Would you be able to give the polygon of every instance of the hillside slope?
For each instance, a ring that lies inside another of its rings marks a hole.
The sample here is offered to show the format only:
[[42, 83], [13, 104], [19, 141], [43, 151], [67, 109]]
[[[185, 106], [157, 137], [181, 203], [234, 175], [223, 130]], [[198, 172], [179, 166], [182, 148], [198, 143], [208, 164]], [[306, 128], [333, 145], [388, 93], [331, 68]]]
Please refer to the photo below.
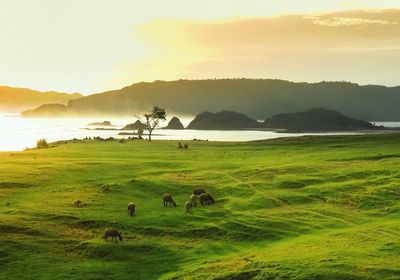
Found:
[[220, 80], [183, 80], [167, 82], [161, 81], [150, 83], [138, 83], [121, 89], [93, 95], [70, 101], [68, 106], [71, 114], [94, 114], [105, 115], [116, 114], [125, 115], [149, 109], [156, 105], [166, 108], [168, 112], [179, 115], [194, 115], [206, 111], [215, 112], [225, 110], [236, 111], [257, 119], [264, 119], [280, 113], [292, 113], [306, 110], [317, 107], [331, 108], [351, 117], [364, 120], [384, 121], [393, 120], [400, 120], [400, 111], [398, 107], [400, 103], [400, 87], [366, 86], [343, 82], [297, 83], [279, 80], [222, 79]]
[[4, 86], [0, 86], [0, 111], [7, 112], [19, 112], [23, 110], [30, 109], [37, 106], [48, 103], [52, 103], [67, 104], [68, 100], [79, 98], [83, 96], [77, 93], [71, 94], [55, 92], [42, 92], [24, 88], [17, 88]]
[[[76, 141], [43, 150], [30, 150], [23, 152], [0, 153], [0, 278], [9, 279], [205, 279], [266, 279], [398, 279], [400, 258], [400, 135], [378, 135], [309, 137], [240, 143], [209, 142], [191, 141], [187, 150], [176, 149], [177, 141], [129, 141], [125, 143], [114, 141]], [[215, 197], [215, 205], [194, 208], [193, 214], [185, 214], [183, 207], [193, 189], [203, 187]], [[105, 243], [102, 237], [105, 229], [111, 227], [119, 229], [125, 240], [121, 243]], [[164, 208], [161, 197], [164, 192], [172, 193], [178, 208]], [[136, 217], [127, 216], [127, 206], [130, 201], [136, 202]], [[73, 204], [78, 199], [82, 201], [81, 208]]]

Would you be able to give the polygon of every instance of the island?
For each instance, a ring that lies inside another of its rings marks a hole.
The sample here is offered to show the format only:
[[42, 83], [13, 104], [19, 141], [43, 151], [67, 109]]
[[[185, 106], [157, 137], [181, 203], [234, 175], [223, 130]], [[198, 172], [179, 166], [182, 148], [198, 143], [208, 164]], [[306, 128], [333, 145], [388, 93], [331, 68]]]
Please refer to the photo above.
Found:
[[140, 121], [138, 120], [134, 123], [132, 123], [127, 125], [120, 129], [123, 130], [131, 130], [146, 129], [146, 125]]
[[208, 112], [204, 112], [197, 115], [194, 120], [192, 120], [187, 128], [189, 129], [206, 130], [227, 130], [244, 129], [257, 128], [261, 127], [262, 123], [243, 114], [233, 111], [224, 110], [220, 112], [214, 113]]
[[109, 121], [104, 121], [102, 122], [98, 122], [90, 123], [87, 125], [92, 126], [113, 126], [111, 122]]
[[282, 129], [288, 132], [316, 132], [349, 131], [372, 130], [380, 130], [385, 128], [383, 127], [374, 125], [367, 121], [351, 118], [344, 115], [337, 111], [323, 108], [313, 108], [305, 112], [279, 114], [265, 120], [263, 124], [264, 128], [277, 129]]
[[241, 129], [272, 130], [282, 132], [331, 132], [354, 131], [369, 131], [384, 130], [384, 126], [377, 126], [367, 121], [348, 117], [337, 111], [323, 108], [313, 108], [304, 112], [278, 114], [266, 119], [264, 122], [260, 122], [245, 115], [234, 111], [223, 111], [215, 113], [205, 112], [199, 114], [192, 120], [187, 128], [197, 130], [237, 130]]
[[174, 118], [173, 116], [166, 127], [163, 127], [163, 129], [171, 129], [175, 130], [184, 129], [184, 127], [180, 120], [178, 119], [180, 118], [178, 118], [174, 116]]

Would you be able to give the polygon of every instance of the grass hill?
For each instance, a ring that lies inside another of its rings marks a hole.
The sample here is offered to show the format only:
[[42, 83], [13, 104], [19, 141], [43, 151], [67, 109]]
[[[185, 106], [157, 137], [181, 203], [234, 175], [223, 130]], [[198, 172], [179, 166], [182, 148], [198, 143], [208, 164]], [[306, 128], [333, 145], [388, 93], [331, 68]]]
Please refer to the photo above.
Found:
[[79, 98], [83, 96], [77, 93], [70, 94], [55, 92], [42, 92], [24, 88], [16, 88], [4, 86], [0, 86], [0, 111], [7, 112], [12, 112], [10, 111], [18, 112], [38, 106], [47, 103], [54, 103], [67, 104], [68, 100]]
[[381, 121], [400, 120], [400, 112], [397, 107], [400, 102], [400, 87], [390, 87], [369, 85], [361, 86], [357, 84], [341, 82], [299, 83], [280, 80], [261, 79], [257, 80], [247, 79], [221, 79], [217, 80], [198, 80], [158, 81], [151, 83], [142, 82], [117, 90], [92, 95], [70, 101], [68, 108], [70, 114], [88, 115], [126, 115], [151, 109], [155, 104], [165, 108], [169, 112], [179, 115], [195, 115], [205, 111], [216, 112], [226, 110], [236, 111], [257, 119], [262, 120], [277, 114], [305, 111], [311, 108], [320, 107], [330, 108], [338, 111], [349, 117], [365, 120]]
[[[123, 144], [116, 141], [74, 141], [47, 149], [0, 153], [0, 278], [9, 279], [205, 279], [307, 279], [397, 279], [400, 272], [400, 160], [400, 134], [341, 136], [292, 138], [242, 143], [204, 142], [197, 141], [189, 142], [189, 150], [176, 149], [177, 141], [129, 141]], [[183, 213], [183, 205], [195, 187], [205, 187], [215, 198], [215, 205], [195, 208], [192, 215]], [[121, 230], [125, 240], [121, 243], [105, 243], [102, 237], [105, 229], [111, 227]], [[163, 208], [161, 195], [165, 192], [171, 193], [178, 204], [178, 208]], [[136, 202], [137, 214], [134, 218], [127, 215], [127, 206], [130, 201]], [[77, 198], [83, 202], [81, 207], [73, 205]]]

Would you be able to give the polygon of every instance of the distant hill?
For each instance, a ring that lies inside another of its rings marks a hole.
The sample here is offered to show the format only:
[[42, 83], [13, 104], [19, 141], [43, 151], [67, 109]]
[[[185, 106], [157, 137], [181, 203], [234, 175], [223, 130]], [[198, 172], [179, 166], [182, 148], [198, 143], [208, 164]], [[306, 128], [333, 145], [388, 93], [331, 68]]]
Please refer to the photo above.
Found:
[[266, 120], [263, 124], [264, 127], [278, 129], [284, 129], [291, 132], [300, 131], [314, 132], [321, 131], [348, 131], [367, 130], [380, 129], [383, 127], [378, 127], [368, 122], [361, 120], [350, 118], [334, 110], [329, 110], [322, 108], [314, 108], [304, 112], [302, 112], [276, 115]]
[[314, 108], [307, 111], [294, 113], [280, 114], [271, 117], [262, 122], [260, 122], [245, 115], [234, 111], [223, 111], [215, 113], [205, 112], [198, 114], [187, 127], [188, 129], [205, 130], [253, 129], [271, 129], [284, 130], [288, 132], [312, 132], [335, 131], [347, 131], [376, 130], [384, 128], [376, 126], [366, 121], [356, 119], [348, 117], [334, 110], [330, 110], [323, 108]]
[[16, 88], [4, 86], [0, 86], [0, 111], [5, 112], [19, 112], [24, 110], [31, 109], [37, 106], [48, 103], [52, 103], [67, 104], [69, 100], [79, 98], [83, 96], [77, 93], [71, 94], [55, 92], [42, 92], [24, 88]]
[[322, 107], [334, 109], [350, 117], [364, 120], [379, 121], [400, 120], [400, 87], [390, 87], [369, 85], [361, 86], [353, 83], [341, 82], [299, 83], [280, 80], [262, 79], [218, 79], [214, 80], [198, 80], [158, 81], [151, 83], [142, 82], [117, 90], [87, 96], [68, 101], [68, 114], [89, 115], [128, 115], [149, 110], [156, 104], [177, 115], [194, 115], [206, 111], [216, 112], [226, 110], [241, 112], [253, 118], [262, 120], [277, 114], [305, 111], [311, 108]]
[[30, 110], [26, 110], [22, 112], [21, 111], [21, 116], [26, 117], [53, 117], [64, 116], [68, 114], [68, 109], [66, 105], [60, 104], [54, 103], [56, 104], [50, 103], [52, 104], [45, 104], [41, 105], [34, 109]]
[[103, 122], [99, 122], [89, 123], [88, 126], [113, 126], [111, 122], [109, 121], [101, 121]]
[[123, 130], [131, 130], [146, 129], [146, 125], [140, 121], [138, 120], [134, 123], [132, 123], [127, 125], [120, 129]]
[[254, 119], [252, 119], [245, 115], [237, 112], [231, 111], [222, 111], [217, 113], [204, 112], [196, 116], [194, 120], [191, 121], [187, 128], [189, 129], [208, 130], [223, 130], [234, 129], [257, 128], [262, 124], [258, 122]]
[[178, 118], [174, 116], [175, 117], [172, 117], [168, 124], [164, 129], [175, 129], [173, 130], [180, 129], [184, 129], [184, 127], [180, 120], [178, 119], [180, 118]]

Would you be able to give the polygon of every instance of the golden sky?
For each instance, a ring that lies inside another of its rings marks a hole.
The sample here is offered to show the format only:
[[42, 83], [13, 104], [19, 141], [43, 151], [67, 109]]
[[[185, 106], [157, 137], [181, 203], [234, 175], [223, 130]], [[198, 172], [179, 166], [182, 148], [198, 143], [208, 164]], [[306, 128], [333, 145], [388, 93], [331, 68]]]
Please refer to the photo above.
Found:
[[44, 90], [91, 93], [118, 88], [140, 81], [236, 77], [278, 78], [299, 81], [343, 80], [367, 84], [399, 85], [400, 73], [400, 0], [392, 0], [204, 0], [200, 1], [182, 0], [154, 1], [116, 0], [0, 0], [0, 84]]

